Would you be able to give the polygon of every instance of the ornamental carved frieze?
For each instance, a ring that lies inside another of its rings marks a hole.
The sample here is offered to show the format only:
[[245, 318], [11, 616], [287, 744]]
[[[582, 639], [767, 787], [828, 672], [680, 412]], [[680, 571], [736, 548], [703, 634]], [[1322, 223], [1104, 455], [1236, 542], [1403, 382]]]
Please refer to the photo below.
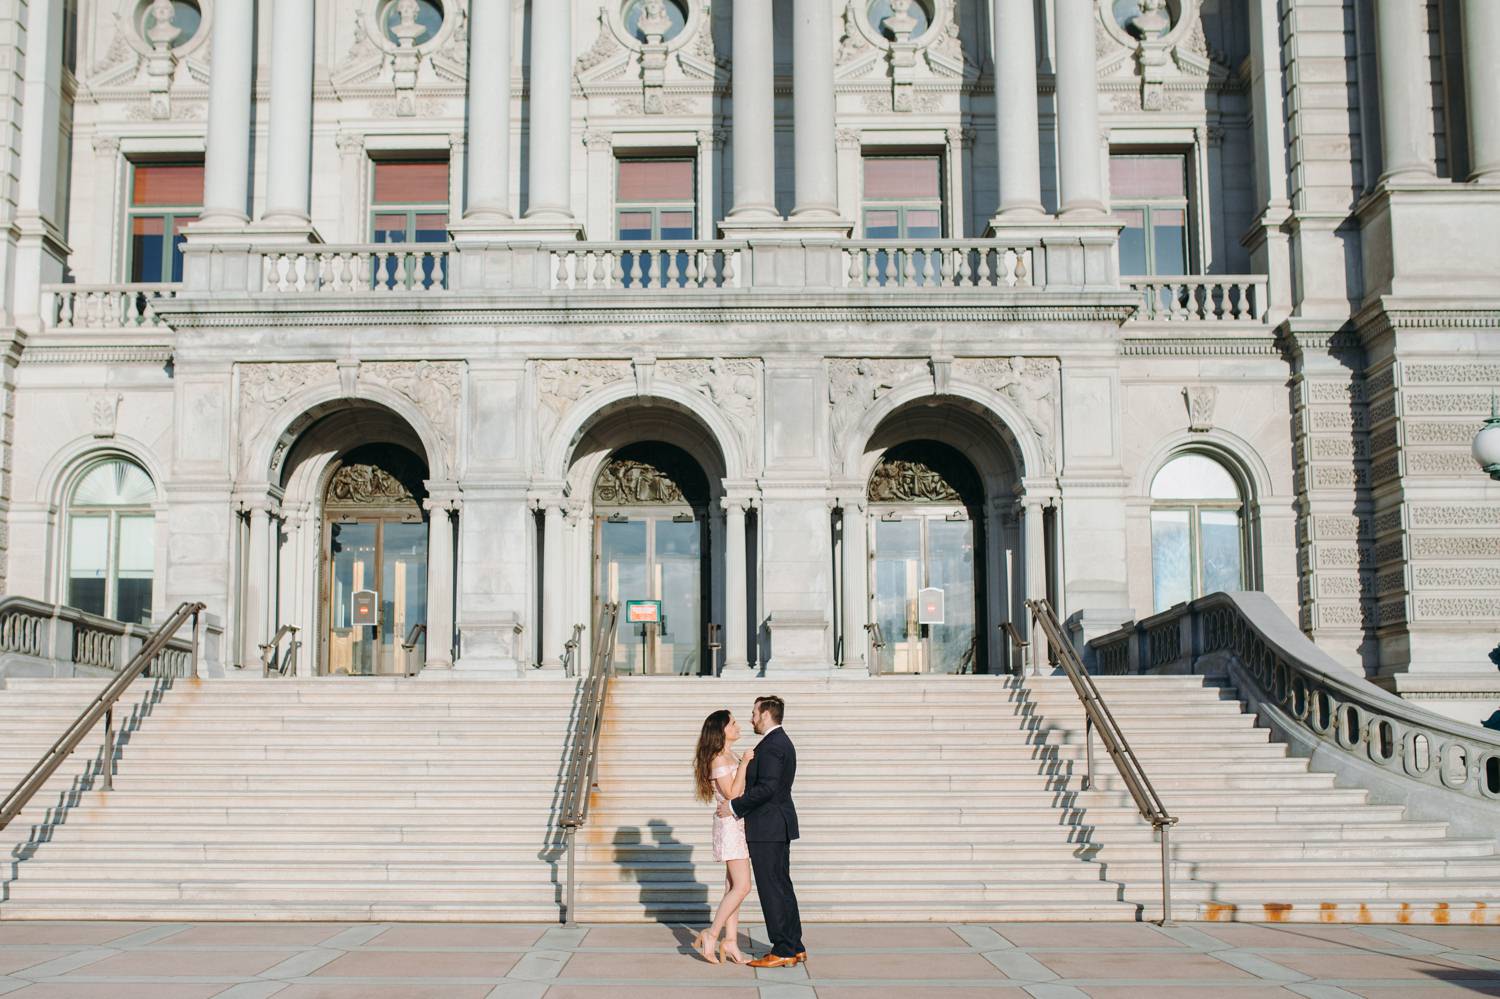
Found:
[[433, 362], [423, 360], [411, 361], [368, 362], [360, 366], [358, 379], [386, 386], [408, 399], [422, 415], [439, 439], [449, 469], [455, 468], [463, 377], [463, 363], [454, 361]]
[[734, 426], [745, 454], [753, 457], [761, 408], [762, 384], [760, 363], [754, 359], [717, 357], [705, 359], [672, 359], [659, 361], [655, 366], [657, 376], [689, 388], [706, 397]]
[[267, 432], [270, 419], [293, 396], [314, 383], [337, 380], [337, 368], [332, 362], [246, 363], [239, 366], [239, 422], [241, 447], [247, 451]]
[[624, 360], [569, 360], [545, 360], [537, 362], [535, 372], [538, 405], [537, 410], [538, 443], [547, 441], [566, 415], [580, 400], [597, 391], [632, 377], [631, 362]]
[[330, 482], [327, 492], [328, 503], [346, 506], [386, 506], [416, 502], [412, 493], [398, 478], [385, 469], [371, 464], [356, 463], [340, 466]]
[[1056, 468], [1056, 438], [1059, 368], [1056, 359], [1012, 357], [1006, 358], [961, 359], [956, 362], [955, 375], [983, 387], [1009, 400], [1026, 421], [1026, 428], [1012, 428], [1017, 431], [1028, 430], [1036, 440], [1041, 451], [1046, 473], [1054, 473]]
[[962, 503], [961, 495], [941, 472], [918, 460], [887, 459], [880, 462], [872, 473], [868, 486], [868, 500], [874, 503]]
[[829, 400], [832, 410], [831, 426], [833, 453], [841, 462], [850, 443], [849, 437], [864, 415], [876, 402], [898, 385], [917, 379], [931, 376], [927, 362], [917, 358], [839, 358], [828, 361]]
[[613, 505], [685, 504], [686, 499], [679, 485], [655, 465], [640, 461], [615, 457], [608, 460], [596, 478], [593, 496], [595, 504]]

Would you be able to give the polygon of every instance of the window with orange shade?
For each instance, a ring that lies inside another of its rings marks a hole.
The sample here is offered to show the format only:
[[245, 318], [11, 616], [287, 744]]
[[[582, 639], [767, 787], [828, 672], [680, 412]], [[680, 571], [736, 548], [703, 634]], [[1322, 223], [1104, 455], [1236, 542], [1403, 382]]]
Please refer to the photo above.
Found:
[[131, 196], [127, 220], [127, 271], [130, 281], [148, 283], [182, 281], [182, 255], [183, 229], [199, 217], [203, 197], [204, 169], [202, 162], [134, 163], [131, 167]]
[[373, 183], [371, 241], [377, 243], [439, 243], [446, 242], [449, 219], [449, 162], [445, 159], [378, 160], [373, 162]]

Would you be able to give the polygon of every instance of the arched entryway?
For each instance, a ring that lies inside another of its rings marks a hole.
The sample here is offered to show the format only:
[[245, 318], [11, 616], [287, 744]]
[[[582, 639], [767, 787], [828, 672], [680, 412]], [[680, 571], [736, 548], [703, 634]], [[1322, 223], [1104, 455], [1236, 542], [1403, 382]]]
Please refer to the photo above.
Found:
[[[286, 625], [297, 628], [297, 674], [338, 676], [412, 675], [428, 667], [452, 664], [455, 522], [442, 502], [429, 495], [431, 470], [423, 442], [410, 423], [395, 411], [371, 401], [345, 399], [321, 404], [294, 421], [284, 435], [263, 508], [245, 506], [242, 539], [244, 664], [259, 664], [254, 651]], [[259, 586], [267, 587], [269, 609], [262, 617]], [[284, 636], [277, 657], [286, 656], [288, 641]]]
[[601, 466], [593, 486], [594, 600], [640, 606], [654, 622], [635, 622], [622, 613], [615, 648], [615, 669], [622, 673], [696, 675], [711, 671], [713, 665], [707, 658], [713, 601], [709, 487], [702, 467], [685, 451], [671, 444], [654, 441], [631, 445], [613, 452]]
[[879, 673], [985, 673], [989, 659], [981, 641], [987, 619], [985, 565], [981, 555], [987, 542], [983, 490], [973, 466], [957, 450], [936, 440], [917, 440], [898, 445], [881, 454], [867, 485], [869, 527], [871, 620], [880, 630], [880, 642], [871, 649], [871, 669]]
[[672, 400], [630, 398], [605, 405], [582, 425], [569, 452], [564, 480], [537, 500], [541, 552], [538, 595], [544, 629], [537, 653], [544, 664], [562, 659], [569, 634], [592, 623], [601, 601], [620, 601], [623, 612], [633, 600], [649, 610], [659, 601], [660, 621], [653, 625], [622, 620], [615, 648], [614, 669], [625, 674], [704, 675], [747, 661], [746, 625], [755, 599], [747, 568], [747, 523], [741, 507], [726, 508], [726, 452], [714, 430], [691, 409]]
[[1005, 421], [975, 400], [954, 396], [926, 396], [895, 406], [870, 430], [858, 462], [847, 469], [861, 475], [842, 504], [838, 530], [841, 607], [840, 650], [844, 667], [864, 667], [877, 674], [1008, 672], [1018, 667], [1002, 626], [1009, 622], [1024, 623], [1027, 561], [1025, 547], [1021, 520], [1023, 471], [1022, 448]]

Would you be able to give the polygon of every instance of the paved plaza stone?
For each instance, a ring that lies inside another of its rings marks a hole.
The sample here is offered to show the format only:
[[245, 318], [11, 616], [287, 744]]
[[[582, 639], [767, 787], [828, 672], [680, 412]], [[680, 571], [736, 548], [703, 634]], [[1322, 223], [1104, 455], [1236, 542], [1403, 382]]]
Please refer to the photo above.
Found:
[[[804, 938], [813, 957], [801, 968], [763, 970], [706, 964], [689, 947], [694, 927], [675, 925], [578, 926], [451, 924], [17, 922], [0, 922], [0, 994], [10, 999], [555, 999], [1020, 999], [1189, 999], [1193, 997], [1341, 999], [1421, 999], [1425, 997], [1500, 996], [1500, 927], [1205, 924], [1040, 923], [980, 925], [808, 925]], [[765, 950], [761, 927], [755, 925], [741, 943], [745, 950]]]

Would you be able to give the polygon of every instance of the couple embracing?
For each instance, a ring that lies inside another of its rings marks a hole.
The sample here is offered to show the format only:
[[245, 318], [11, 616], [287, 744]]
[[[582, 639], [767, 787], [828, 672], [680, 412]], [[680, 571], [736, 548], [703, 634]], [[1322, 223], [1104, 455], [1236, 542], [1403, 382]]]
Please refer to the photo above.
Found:
[[[798, 837], [798, 821], [791, 794], [796, 771], [796, 750], [782, 727], [784, 703], [778, 696], [757, 697], [751, 715], [752, 728], [761, 738], [757, 748], [736, 757], [732, 749], [742, 730], [730, 710], [717, 710], [704, 719], [693, 764], [699, 800], [714, 802], [713, 857], [727, 866], [725, 890], [712, 925], [694, 938], [693, 946], [709, 963], [720, 964], [721, 959], [754, 967], [792, 967], [808, 958], [802, 942], [800, 916], [790, 874], [790, 842]], [[752, 868], [772, 949], [769, 954], [751, 961], [738, 949], [738, 910], [750, 891]]]

